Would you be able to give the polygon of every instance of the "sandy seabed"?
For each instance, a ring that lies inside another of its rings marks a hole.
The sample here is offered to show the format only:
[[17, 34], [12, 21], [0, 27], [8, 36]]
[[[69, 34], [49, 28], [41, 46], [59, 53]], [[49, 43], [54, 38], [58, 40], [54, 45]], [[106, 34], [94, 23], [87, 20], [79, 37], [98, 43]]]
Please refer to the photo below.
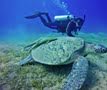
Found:
[[[24, 66], [18, 66], [14, 64], [16, 63], [28, 55], [28, 52], [23, 51], [23, 47], [27, 45], [30, 41], [29, 39], [29, 41], [25, 43], [5, 42], [0, 42], [0, 90], [60, 90], [62, 86], [64, 81], [69, 73], [71, 69], [72, 64], [61, 66], [50, 66], [39, 64], [41, 63], [28, 64]], [[87, 78], [81, 90], [107, 90], [107, 71], [103, 71], [99, 68], [96, 66], [92, 64], [90, 64], [90, 65]], [[92, 33], [88, 34], [81, 33], [77, 36], [80, 37], [87, 41], [95, 43], [100, 43], [106, 46], [107, 46], [107, 38], [105, 34], [101, 33], [97, 34], [97, 35]], [[106, 57], [107, 55], [107, 54], [105, 55]]]

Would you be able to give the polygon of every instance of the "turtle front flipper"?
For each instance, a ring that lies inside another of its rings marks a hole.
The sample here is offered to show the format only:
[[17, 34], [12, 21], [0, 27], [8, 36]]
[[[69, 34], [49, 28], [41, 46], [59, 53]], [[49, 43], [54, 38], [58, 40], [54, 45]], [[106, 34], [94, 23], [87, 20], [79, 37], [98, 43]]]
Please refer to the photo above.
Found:
[[79, 90], [82, 86], [86, 78], [88, 70], [88, 61], [83, 57], [82, 56], [78, 57], [78, 58], [74, 63], [71, 71], [66, 80], [62, 89], [63, 90]]
[[19, 65], [24, 65], [28, 63], [28, 62], [32, 60], [32, 56], [30, 55], [27, 56], [27, 57], [19, 62]]
[[57, 37], [42, 37], [40, 38], [34, 42], [30, 44], [23, 48], [25, 49], [23, 50], [30, 51], [34, 48], [36, 48], [43, 44], [48, 43], [52, 41], [58, 40], [57, 39]]

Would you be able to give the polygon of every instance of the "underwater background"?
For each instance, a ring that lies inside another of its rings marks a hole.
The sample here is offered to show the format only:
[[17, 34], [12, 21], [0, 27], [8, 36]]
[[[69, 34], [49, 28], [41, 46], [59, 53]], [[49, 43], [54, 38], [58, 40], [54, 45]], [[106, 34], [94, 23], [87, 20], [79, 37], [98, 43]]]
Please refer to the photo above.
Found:
[[[84, 14], [86, 15], [86, 19], [84, 24], [81, 30], [77, 36], [83, 38], [85, 41], [90, 42], [97, 44], [101, 44], [105, 46], [107, 46], [107, 0], [0, 0], [0, 90], [61, 90], [64, 81], [70, 72], [71, 68], [71, 63], [70, 65], [58, 66], [51, 66], [40, 64], [41, 63], [28, 64], [24, 66], [18, 66], [14, 64], [18, 62], [27, 56], [29, 53], [28, 51], [24, 51], [23, 48], [27, 45], [35, 41], [37, 38], [47, 36], [62, 36], [62, 34], [53, 32], [53, 30], [44, 26], [41, 22], [39, 18], [28, 20], [23, 17], [30, 15], [31, 15], [37, 11], [43, 11], [48, 12], [52, 19], [53, 20], [54, 15], [62, 15], [71, 14], [75, 16], [83, 18]], [[87, 55], [86, 58], [92, 61], [93, 63], [88, 62], [90, 66], [89, 69], [86, 81], [80, 90], [107, 90], [107, 53], [103, 54], [99, 54], [97, 55], [91, 54]], [[96, 64], [97, 62], [98, 66]]]
[[6, 40], [13, 39], [18, 41], [21, 40], [25, 40], [31, 37], [35, 37], [41, 34], [51, 33], [52, 31], [52, 30], [46, 27], [41, 23], [40, 19], [26, 20], [24, 17], [32, 14], [37, 11], [45, 11], [49, 13], [52, 19], [55, 15], [60, 15], [70, 13], [75, 16], [79, 17], [83, 17], [84, 13], [86, 16], [86, 20], [81, 30], [81, 32], [92, 33], [99, 33], [97, 32], [107, 33], [107, 4], [106, 6], [107, 2], [106, 0], [84, 0], [80, 1], [76, 0], [38, 0], [40, 1], [34, 0], [4, 0], [0, 1], [0, 39]]

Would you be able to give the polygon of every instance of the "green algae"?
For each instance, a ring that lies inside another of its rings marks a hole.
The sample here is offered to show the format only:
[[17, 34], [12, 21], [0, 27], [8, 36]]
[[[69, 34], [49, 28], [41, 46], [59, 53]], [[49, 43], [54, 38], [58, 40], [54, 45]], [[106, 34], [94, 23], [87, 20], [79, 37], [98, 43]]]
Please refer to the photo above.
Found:
[[[6, 58], [5, 54], [4, 56], [0, 56], [0, 63], [1, 61], [0, 67], [3, 63], [2, 68], [0, 68], [0, 84], [7, 83], [5, 84], [10, 86], [10, 90], [30, 90], [32, 88], [35, 90], [43, 90], [43, 88], [47, 86], [48, 88], [48, 86], [52, 87], [52, 86], [57, 84], [59, 82], [60, 84], [61, 80], [60, 81], [60, 82], [56, 80], [60, 80], [57, 78], [61, 78], [59, 77], [56, 78], [57, 75], [52, 74], [54, 73], [48, 72], [47, 68], [49, 68], [48, 66], [44, 67], [46, 66], [36, 63], [33, 65], [28, 65], [30, 64], [23, 66], [18, 66], [13, 63], [20, 61], [19, 60], [23, 58], [27, 55], [27, 52], [20, 52], [20, 56], [19, 54], [18, 57], [13, 53], [15, 53], [17, 52], [13, 50], [12, 53], [10, 50], [9, 53]], [[54, 76], [54, 80], [52, 82], [52, 80]], [[63, 75], [62, 76], [63, 78]]]
[[[62, 86], [65, 79], [69, 73], [72, 65], [59, 66], [53, 67], [55, 66], [50, 66], [44, 65], [37, 63], [32, 64], [28, 64], [24, 66], [19, 66], [14, 64], [28, 55], [28, 53], [27, 51], [23, 51], [22, 49], [23, 44], [21, 47], [17, 47], [19, 46], [13, 48], [13, 45], [8, 45], [8, 47], [6, 46], [8, 48], [5, 48], [5, 43], [4, 46], [0, 47], [0, 85], [4, 84], [10, 87], [6, 90], [48, 90], [60, 90]], [[102, 34], [101, 33], [98, 35], [90, 34], [92, 35], [87, 35], [83, 33], [79, 36], [85, 39], [87, 41], [95, 43], [101, 43], [107, 46], [107, 38]], [[107, 55], [107, 54], [103, 54], [105, 55], [101, 55], [101, 57], [97, 56], [92, 59], [93, 60], [95, 60], [95, 58], [100, 58], [96, 60], [106, 59], [105, 60], [106, 65], [107, 63], [107, 59], [106, 61]], [[93, 56], [89, 55], [91, 56], [87, 56], [88, 59], [92, 58]], [[85, 89], [84, 90], [89, 89], [86, 89], [90, 87], [85, 87]], [[5, 88], [3, 89], [5, 90]]]

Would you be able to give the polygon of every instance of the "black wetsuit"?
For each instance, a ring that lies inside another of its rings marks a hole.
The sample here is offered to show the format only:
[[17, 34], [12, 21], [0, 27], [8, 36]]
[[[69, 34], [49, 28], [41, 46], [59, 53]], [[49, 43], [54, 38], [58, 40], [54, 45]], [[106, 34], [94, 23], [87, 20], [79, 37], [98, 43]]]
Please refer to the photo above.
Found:
[[[53, 29], [57, 29], [57, 31], [63, 33], [67, 33], [68, 36], [73, 36], [71, 32], [75, 30], [76, 28], [76, 23], [72, 20], [60, 21], [56, 21], [52, 22], [48, 14], [46, 12], [45, 16], [46, 14], [47, 20], [41, 15], [39, 16], [43, 24], [48, 27]], [[68, 24], [69, 24], [69, 25], [68, 26]]]
[[[26, 17], [27, 19], [31, 19], [36, 17], [40, 17], [42, 23], [46, 26], [52, 29], [57, 29], [58, 32], [67, 33], [68, 36], [73, 36], [72, 34], [73, 30], [76, 34], [78, 28], [80, 31], [81, 26], [82, 27], [84, 20], [80, 18], [70, 19], [68, 17], [68, 20], [59, 21], [55, 21], [53, 22], [49, 16], [48, 13], [38, 13], [38, 14]], [[76, 25], [79, 23], [76, 23], [78, 19], [81, 19], [80, 23], [79, 21], [80, 25]], [[47, 19], [45, 19], [46, 16]], [[44, 16], [45, 14], [45, 18]]]

